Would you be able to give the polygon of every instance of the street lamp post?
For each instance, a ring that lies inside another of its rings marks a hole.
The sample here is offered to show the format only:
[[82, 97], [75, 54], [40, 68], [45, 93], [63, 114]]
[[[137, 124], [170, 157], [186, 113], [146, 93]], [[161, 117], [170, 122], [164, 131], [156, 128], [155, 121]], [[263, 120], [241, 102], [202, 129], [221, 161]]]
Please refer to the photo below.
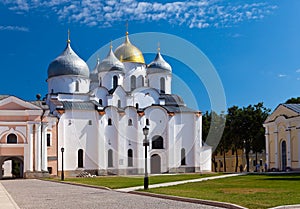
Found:
[[149, 146], [149, 142], [147, 138], [147, 136], [149, 132], [149, 129], [146, 125], [143, 129], [143, 133], [145, 136], [145, 138], [143, 142], [143, 146], [145, 146], [145, 169], [144, 184], [144, 190], [147, 190], [148, 188], [149, 182], [147, 168], [147, 146]]
[[62, 156], [62, 167], [61, 180], [64, 181], [64, 158], [63, 157], [64, 149], [62, 146], [61, 150]]

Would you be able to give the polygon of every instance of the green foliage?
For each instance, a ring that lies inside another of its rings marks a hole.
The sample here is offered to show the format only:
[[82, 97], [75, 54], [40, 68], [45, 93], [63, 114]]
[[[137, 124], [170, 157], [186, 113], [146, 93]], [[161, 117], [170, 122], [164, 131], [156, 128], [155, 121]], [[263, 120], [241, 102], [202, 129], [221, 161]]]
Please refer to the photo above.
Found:
[[289, 104], [299, 104], [300, 102], [300, 97], [294, 98], [294, 97], [289, 99], [284, 103]]
[[264, 209], [281, 205], [300, 204], [300, 186], [299, 182], [300, 178], [300, 174], [295, 174], [293, 175], [251, 175], [212, 180], [201, 182], [191, 183], [180, 185], [150, 189], [149, 192], [163, 194], [185, 197], [210, 200], [233, 203], [239, 205], [252, 209]]

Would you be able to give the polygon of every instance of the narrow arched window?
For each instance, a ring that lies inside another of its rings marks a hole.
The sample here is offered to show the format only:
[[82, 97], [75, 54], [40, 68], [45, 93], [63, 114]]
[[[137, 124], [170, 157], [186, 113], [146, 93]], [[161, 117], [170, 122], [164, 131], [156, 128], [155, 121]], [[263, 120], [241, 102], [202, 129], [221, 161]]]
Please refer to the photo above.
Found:
[[103, 103], [102, 99], [99, 99], [99, 104], [102, 105], [103, 105]]
[[99, 85], [101, 88], [102, 84], [102, 77], [100, 77], [99, 81]]
[[118, 108], [121, 108], [121, 100], [118, 100]]
[[75, 91], [78, 92], [79, 90], [79, 81], [76, 81], [75, 84]]
[[115, 89], [118, 85], [118, 78], [115, 74], [115, 76], [113, 76], [113, 89]]
[[108, 125], [111, 126], [112, 124], [112, 119], [110, 117], [108, 120]]
[[84, 150], [80, 149], [78, 151], [78, 168], [83, 168], [83, 151]]
[[186, 155], [185, 150], [183, 147], [181, 150], [181, 165], [186, 165]]
[[141, 80], [141, 86], [144, 87], [144, 77], [142, 77]]
[[132, 126], [133, 124], [132, 119], [129, 119], [128, 122], [128, 126]]
[[150, 124], [150, 123], [149, 119], [146, 119], [146, 125], [149, 126]]
[[134, 150], [130, 149], [128, 151], [128, 167], [132, 167], [133, 165], [133, 151]]
[[136, 90], [136, 77], [135, 76], [131, 76], [131, 90], [132, 92], [135, 88]]
[[137, 102], [135, 105], [136, 109], [139, 109], [139, 104]]
[[164, 145], [163, 147], [163, 138], [160, 136], [157, 135], [153, 137], [152, 140], [152, 149], [163, 149]]
[[160, 78], [160, 93], [165, 93], [165, 79], [164, 78]]
[[110, 148], [108, 151], [108, 167], [113, 167], [113, 152]]
[[10, 144], [16, 144], [17, 142], [17, 136], [14, 134], [9, 134], [7, 137], [7, 143]]

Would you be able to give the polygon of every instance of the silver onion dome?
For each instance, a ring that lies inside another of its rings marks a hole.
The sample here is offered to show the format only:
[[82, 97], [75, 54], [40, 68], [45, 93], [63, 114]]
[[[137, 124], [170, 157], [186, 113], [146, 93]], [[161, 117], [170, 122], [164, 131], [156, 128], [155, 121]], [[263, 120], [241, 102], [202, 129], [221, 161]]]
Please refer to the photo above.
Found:
[[109, 52], [106, 58], [100, 62], [98, 69], [98, 72], [113, 71], [120, 71], [124, 72], [125, 68], [123, 63], [117, 58], [116, 57], [113, 51], [112, 52], [112, 47], [111, 47]]
[[98, 69], [100, 64], [100, 60], [101, 59], [97, 58], [97, 62], [95, 68], [94, 66], [94, 70], [90, 72], [90, 76], [91, 82], [98, 82]]
[[64, 75], [75, 75], [82, 76], [88, 78], [89, 78], [89, 69], [87, 65], [72, 49], [70, 45], [70, 39], [69, 41], [68, 39], [66, 48], [64, 50], [61, 55], [60, 55], [49, 64], [48, 71], [48, 78]]
[[161, 52], [158, 52], [154, 60], [147, 66], [148, 68], [147, 73], [153, 73], [168, 72], [172, 72], [172, 68], [171, 67], [163, 58], [160, 53]]

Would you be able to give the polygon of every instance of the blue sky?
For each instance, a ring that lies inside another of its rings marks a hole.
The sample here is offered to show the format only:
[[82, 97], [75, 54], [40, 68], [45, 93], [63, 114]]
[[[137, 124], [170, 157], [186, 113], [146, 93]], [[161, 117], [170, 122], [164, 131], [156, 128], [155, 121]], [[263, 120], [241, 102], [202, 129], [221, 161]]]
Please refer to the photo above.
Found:
[[[47, 69], [50, 62], [61, 53], [66, 44], [67, 33], [68, 27], [71, 32], [71, 46], [85, 61], [100, 48], [110, 42], [124, 36], [126, 29], [126, 19], [129, 23], [129, 33], [156, 32], [171, 34], [182, 38], [193, 44], [203, 52], [214, 66], [223, 84], [227, 105], [245, 106], [259, 102], [264, 102], [265, 106], [273, 109], [280, 103], [291, 97], [299, 97], [300, 77], [300, 1], [296, 0], [233, 0], [186, 0], [169, 1], [107, 0], [84, 0], [80, 1], [60, 0], [18, 0], [14, 1], [6, 0], [0, 0], [0, 59], [1, 63], [0, 94], [7, 94], [14, 95], [27, 100], [34, 100], [37, 93], [44, 95], [47, 93]], [[205, 86], [181, 60], [172, 59], [169, 55], [164, 58], [172, 65], [174, 75], [183, 80], [197, 99], [198, 108], [203, 111], [210, 110], [210, 99]], [[195, 108], [190, 100], [175, 83], [174, 91], [184, 97], [187, 104]], [[151, 62], [155, 55], [145, 55], [146, 63]], [[162, 54], [164, 54], [164, 43], [160, 43]], [[174, 50], [179, 50], [174, 42]], [[153, 46], [154, 51], [158, 46]], [[99, 56], [105, 57], [106, 53]], [[136, 42], [131, 38], [132, 43]]]

